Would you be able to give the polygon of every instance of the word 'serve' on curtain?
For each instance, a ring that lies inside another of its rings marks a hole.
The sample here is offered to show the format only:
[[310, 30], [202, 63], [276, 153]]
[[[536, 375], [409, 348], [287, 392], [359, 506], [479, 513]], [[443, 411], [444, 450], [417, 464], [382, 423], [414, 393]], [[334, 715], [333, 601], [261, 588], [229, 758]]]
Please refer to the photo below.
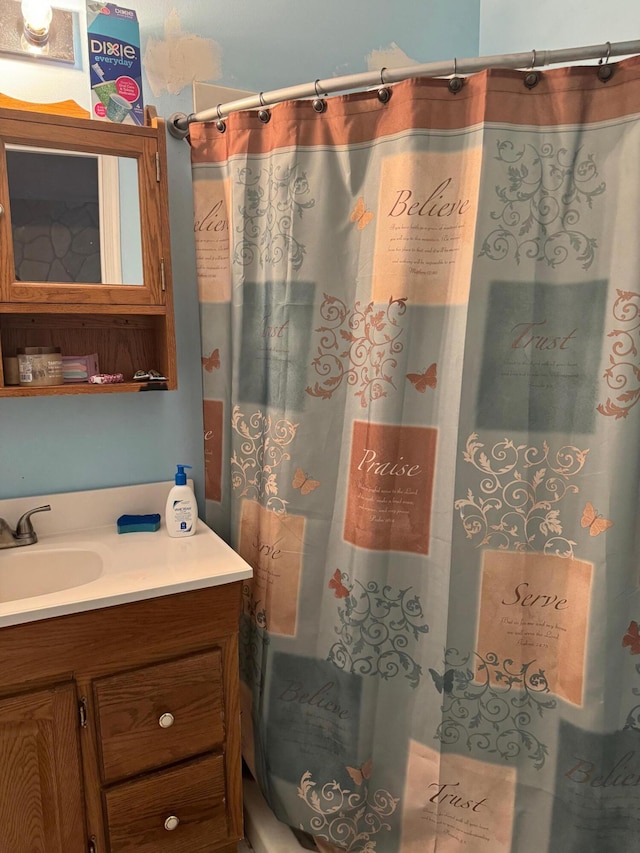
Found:
[[640, 58], [612, 64], [613, 74], [603, 83], [595, 65], [539, 71], [536, 85], [527, 89], [524, 71], [492, 70], [469, 77], [455, 94], [444, 80], [411, 79], [394, 85], [386, 103], [373, 91], [326, 98], [324, 113], [307, 101], [280, 103], [261, 121], [256, 111], [231, 114], [221, 132], [214, 123], [191, 126], [203, 368], [207, 507], [209, 521], [253, 567], [254, 579], [244, 587], [240, 635], [244, 757], [277, 818], [314, 836], [323, 850], [387, 853], [616, 853], [640, 850], [640, 609], [637, 529], [640, 437]]

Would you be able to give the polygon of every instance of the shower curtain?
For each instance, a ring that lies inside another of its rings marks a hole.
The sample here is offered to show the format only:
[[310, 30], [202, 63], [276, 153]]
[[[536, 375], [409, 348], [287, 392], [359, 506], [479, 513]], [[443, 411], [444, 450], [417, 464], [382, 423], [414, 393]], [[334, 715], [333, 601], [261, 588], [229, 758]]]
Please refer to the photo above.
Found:
[[320, 849], [384, 853], [625, 853], [640, 850], [640, 620], [638, 526], [640, 407], [640, 61], [636, 57], [617, 64], [525, 72], [490, 70], [460, 81], [412, 79], [378, 90], [287, 103], [190, 128], [201, 324], [208, 522], [253, 566], [254, 578], [244, 589], [240, 629], [244, 756], [277, 818], [315, 837]]

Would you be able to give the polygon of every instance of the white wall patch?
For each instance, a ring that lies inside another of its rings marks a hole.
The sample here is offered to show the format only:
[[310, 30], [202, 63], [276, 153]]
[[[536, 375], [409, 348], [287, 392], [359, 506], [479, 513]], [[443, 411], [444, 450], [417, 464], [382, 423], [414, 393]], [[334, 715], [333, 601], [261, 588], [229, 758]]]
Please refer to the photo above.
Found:
[[143, 58], [143, 64], [150, 87], [156, 98], [164, 92], [177, 95], [186, 85], [191, 85], [194, 80], [213, 81], [222, 77], [222, 50], [219, 44], [213, 40], [183, 31], [177, 9], [172, 9], [165, 22], [164, 40], [158, 40], [150, 37], [147, 42]]
[[377, 71], [384, 67], [389, 68], [399, 68], [419, 64], [418, 61], [408, 56], [395, 42], [391, 42], [386, 48], [375, 49], [370, 53], [366, 57], [368, 71]]

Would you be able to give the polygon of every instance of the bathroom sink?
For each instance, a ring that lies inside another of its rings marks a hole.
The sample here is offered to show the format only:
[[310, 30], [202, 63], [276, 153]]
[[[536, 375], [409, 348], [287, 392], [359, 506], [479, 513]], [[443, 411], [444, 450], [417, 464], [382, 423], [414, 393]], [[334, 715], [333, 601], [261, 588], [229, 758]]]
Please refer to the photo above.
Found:
[[97, 552], [85, 549], [42, 549], [31, 551], [29, 545], [23, 549], [17, 548], [0, 552], [0, 603], [35, 597], [83, 585], [95, 580], [100, 577], [103, 571], [103, 561]]

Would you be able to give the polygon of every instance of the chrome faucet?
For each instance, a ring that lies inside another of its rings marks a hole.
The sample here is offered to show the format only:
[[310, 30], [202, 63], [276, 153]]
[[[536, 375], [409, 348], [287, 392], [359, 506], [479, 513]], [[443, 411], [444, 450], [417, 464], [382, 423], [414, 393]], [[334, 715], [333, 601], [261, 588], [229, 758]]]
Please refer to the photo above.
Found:
[[51, 510], [51, 505], [45, 505], [29, 510], [20, 517], [17, 523], [15, 532], [4, 519], [0, 517], [0, 550], [10, 548], [34, 544], [37, 542], [37, 535], [31, 523], [31, 515], [38, 512], [47, 511]]

